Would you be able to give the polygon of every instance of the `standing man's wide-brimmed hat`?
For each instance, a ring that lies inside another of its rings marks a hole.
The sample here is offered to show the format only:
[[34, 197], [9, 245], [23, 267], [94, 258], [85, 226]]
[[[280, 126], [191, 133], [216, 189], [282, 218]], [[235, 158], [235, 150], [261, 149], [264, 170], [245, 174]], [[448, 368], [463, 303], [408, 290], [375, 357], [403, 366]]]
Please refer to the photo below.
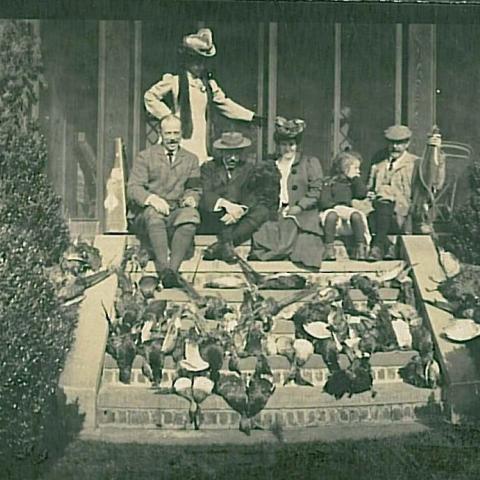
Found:
[[213, 42], [213, 35], [211, 30], [207, 28], [202, 28], [196, 33], [184, 36], [183, 39], [181, 49], [186, 52], [193, 53], [206, 57], [213, 57], [216, 53], [216, 48]]
[[239, 132], [224, 132], [219, 139], [214, 141], [213, 146], [215, 149], [222, 150], [241, 149], [249, 147], [251, 144], [251, 140], [244, 136]]
[[407, 126], [401, 125], [394, 125], [387, 128], [384, 132], [385, 138], [390, 141], [396, 142], [409, 141], [412, 135], [412, 131]]
[[275, 120], [275, 130], [274, 134], [276, 139], [295, 139], [301, 135], [305, 129], [306, 125], [305, 121], [301, 119], [297, 119], [287, 120], [285, 117], [277, 116]]

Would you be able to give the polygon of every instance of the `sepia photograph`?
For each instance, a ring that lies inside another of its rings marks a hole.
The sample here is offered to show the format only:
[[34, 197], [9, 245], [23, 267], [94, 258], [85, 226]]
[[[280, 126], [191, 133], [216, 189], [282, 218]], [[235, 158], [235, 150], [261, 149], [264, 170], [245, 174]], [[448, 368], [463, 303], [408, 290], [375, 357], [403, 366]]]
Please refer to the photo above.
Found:
[[298, 479], [357, 480], [476, 480], [480, 473], [480, 2], [374, 0], [155, 0], [2, 2], [0, 17], [0, 480]]

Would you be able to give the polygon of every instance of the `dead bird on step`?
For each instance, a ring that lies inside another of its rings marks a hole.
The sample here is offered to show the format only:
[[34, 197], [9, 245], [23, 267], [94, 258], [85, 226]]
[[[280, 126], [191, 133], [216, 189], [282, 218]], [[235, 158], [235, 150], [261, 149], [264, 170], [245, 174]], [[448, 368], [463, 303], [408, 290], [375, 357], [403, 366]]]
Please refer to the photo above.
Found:
[[195, 289], [191, 283], [186, 280], [179, 272], [175, 272], [175, 276], [180, 287], [195, 304], [198, 308], [203, 309], [205, 319], [210, 320], [222, 320], [227, 313], [233, 313], [232, 309], [225, 300], [219, 297], [208, 295], [203, 296]]
[[258, 289], [279, 290], [294, 290], [305, 289], [308, 280], [303, 276], [293, 273], [269, 274], [269, 275], [257, 273], [250, 264], [237, 254], [234, 255], [246, 278], [248, 283], [256, 285]]
[[126, 249], [123, 256], [121, 268], [125, 271], [129, 270], [128, 271], [133, 273], [144, 272], [146, 268], [151, 256], [149, 251], [144, 247], [140, 245], [135, 245], [127, 248]]
[[271, 370], [265, 357], [263, 356], [258, 356], [255, 371], [248, 383], [245, 382], [242, 377], [236, 374], [222, 374], [218, 382], [216, 391], [227, 403], [234, 410], [240, 414], [240, 419], [239, 430], [246, 434], [250, 435], [252, 429], [262, 428], [254, 419], [265, 407], [275, 390], [272, 377]]
[[187, 377], [182, 377], [178, 378], [174, 381], [173, 388], [174, 393], [188, 400], [189, 404], [189, 419], [195, 430], [199, 430], [201, 424], [202, 416], [200, 405], [212, 393], [214, 386], [214, 382], [210, 379], [204, 376], [193, 376], [193, 378]]
[[312, 287], [306, 290], [302, 290], [290, 296], [286, 296], [281, 300], [278, 301], [271, 297], [265, 298], [261, 296], [258, 296], [254, 305], [252, 314], [255, 320], [261, 321], [265, 332], [271, 331], [274, 317], [286, 307], [310, 296], [312, 296], [318, 293], [318, 287]]
[[403, 380], [408, 383], [421, 388], [427, 388], [434, 389], [441, 384], [441, 374], [439, 365], [433, 357], [433, 352], [423, 355], [417, 354], [403, 367], [399, 369], [399, 373]]
[[333, 372], [329, 377], [324, 387], [325, 392], [334, 396], [337, 400], [342, 398], [346, 393], [350, 397], [354, 394], [370, 391], [373, 398], [377, 393], [373, 388], [373, 375], [369, 356], [356, 357], [353, 352], [347, 345], [343, 345], [343, 351], [348, 357], [350, 364], [346, 369], [340, 369]]
[[[288, 356], [291, 366], [291, 369], [284, 382], [284, 386], [291, 382], [292, 382], [300, 386], [313, 386], [313, 384], [304, 378], [301, 373], [301, 369], [308, 361], [314, 353], [314, 347], [312, 343], [305, 339], [297, 339], [292, 342], [293, 357]], [[282, 355], [281, 351], [277, 352]]]
[[131, 330], [125, 331], [119, 322], [113, 322], [105, 307], [103, 305], [106, 320], [109, 326], [109, 334], [106, 346], [106, 352], [111, 355], [116, 362], [119, 370], [119, 378], [122, 383], [130, 384], [132, 366], [137, 352], [137, 348], [135, 340], [136, 336], [129, 331]]

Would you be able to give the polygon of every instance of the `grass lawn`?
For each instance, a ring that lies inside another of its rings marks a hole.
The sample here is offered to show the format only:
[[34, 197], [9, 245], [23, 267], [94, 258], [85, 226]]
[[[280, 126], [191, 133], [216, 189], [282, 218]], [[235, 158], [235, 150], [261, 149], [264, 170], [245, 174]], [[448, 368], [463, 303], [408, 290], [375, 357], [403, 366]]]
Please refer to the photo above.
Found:
[[[253, 445], [221, 445], [175, 446], [108, 443], [76, 440], [67, 447], [62, 458], [53, 461], [48, 465], [39, 465], [34, 477], [43, 480], [95, 480], [206, 479], [331, 479], [335, 480], [388, 479], [428, 479], [449, 480], [480, 479], [480, 452], [478, 445], [480, 434], [478, 430], [442, 426], [425, 432], [402, 436], [355, 441], [315, 442], [302, 444], [268, 443]], [[6, 475], [1, 478], [22, 480], [26, 477]]]

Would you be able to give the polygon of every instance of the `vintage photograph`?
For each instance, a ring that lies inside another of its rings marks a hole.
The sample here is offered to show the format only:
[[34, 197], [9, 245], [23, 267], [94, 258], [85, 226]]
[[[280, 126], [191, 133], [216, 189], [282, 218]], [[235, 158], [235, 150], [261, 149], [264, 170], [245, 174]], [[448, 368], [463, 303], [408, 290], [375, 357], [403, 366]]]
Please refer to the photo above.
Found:
[[463, 480], [480, 478], [480, 157], [480, 5], [475, 2], [275, 1], [120, 0], [116, 2], [54, 2], [0, 5], [0, 480], [241, 479], [408, 479]]

